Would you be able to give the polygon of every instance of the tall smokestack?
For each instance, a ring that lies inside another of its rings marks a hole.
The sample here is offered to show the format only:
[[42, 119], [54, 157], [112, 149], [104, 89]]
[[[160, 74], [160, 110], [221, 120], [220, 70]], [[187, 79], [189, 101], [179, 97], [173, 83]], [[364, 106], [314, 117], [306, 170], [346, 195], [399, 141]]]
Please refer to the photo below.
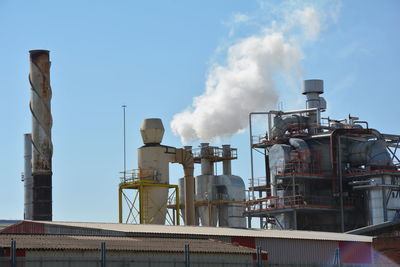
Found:
[[32, 218], [25, 218], [35, 220], [52, 220], [52, 160], [53, 148], [51, 138], [52, 119], [51, 112], [51, 101], [52, 93], [50, 85], [50, 70], [49, 51], [45, 50], [30, 50], [30, 72], [29, 79], [31, 86], [31, 97], [30, 108], [32, 115], [32, 144], [33, 148], [32, 159], [32, 184], [33, 197]]
[[24, 219], [31, 220], [32, 220], [32, 207], [33, 199], [32, 176], [32, 141], [31, 134], [27, 133], [29, 134], [24, 134], [24, 176], [23, 174], [24, 180]]

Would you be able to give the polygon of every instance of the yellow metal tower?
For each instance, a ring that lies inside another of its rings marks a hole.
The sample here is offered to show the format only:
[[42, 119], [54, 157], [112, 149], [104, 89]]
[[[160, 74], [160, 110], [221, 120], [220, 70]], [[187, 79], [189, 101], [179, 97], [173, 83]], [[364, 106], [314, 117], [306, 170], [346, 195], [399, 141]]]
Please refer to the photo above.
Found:
[[[154, 170], [135, 169], [127, 172], [121, 179], [118, 192], [119, 200], [119, 223], [130, 223], [151, 224], [154, 219], [145, 208], [153, 205], [157, 205], [157, 209], [161, 211], [164, 208], [173, 206], [175, 208], [167, 210], [166, 221], [168, 224], [175, 225], [180, 225], [179, 204], [179, 190], [177, 185], [158, 183], [156, 178], [157, 174]], [[150, 195], [146, 193], [148, 187], [153, 187], [166, 188], [170, 189], [168, 193], [168, 198], [165, 203], [160, 204], [156, 201], [152, 200]], [[128, 210], [127, 214], [124, 218], [123, 209], [123, 201], [124, 199]], [[132, 188], [133, 194], [129, 194], [127, 190]]]

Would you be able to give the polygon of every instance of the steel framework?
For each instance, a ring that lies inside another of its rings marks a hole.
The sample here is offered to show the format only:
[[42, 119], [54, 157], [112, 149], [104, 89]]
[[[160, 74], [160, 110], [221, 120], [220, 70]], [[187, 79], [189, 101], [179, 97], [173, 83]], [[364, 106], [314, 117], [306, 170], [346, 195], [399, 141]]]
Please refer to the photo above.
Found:
[[[180, 219], [179, 210], [179, 189], [177, 185], [167, 184], [162, 184], [149, 179], [149, 171], [139, 169], [137, 170], [128, 171], [121, 179], [118, 191], [119, 213], [119, 223], [135, 223], [144, 224], [145, 220], [144, 215], [147, 214], [145, 209], [144, 200], [145, 196], [144, 189], [150, 187], [160, 187], [172, 189], [172, 193], [170, 189], [169, 191], [168, 198], [165, 203], [158, 207], [160, 211], [163, 207], [171, 208], [172, 214], [167, 210], [167, 214], [166, 219], [168, 224], [175, 225], [180, 225]], [[123, 208], [124, 199], [128, 210], [126, 217], [124, 219]], [[134, 191], [133, 194], [129, 194], [125, 191]], [[152, 199], [146, 199], [149, 201], [155, 203]], [[145, 218], [150, 222], [152, 218]], [[173, 210], [170, 206], [174, 207]]]

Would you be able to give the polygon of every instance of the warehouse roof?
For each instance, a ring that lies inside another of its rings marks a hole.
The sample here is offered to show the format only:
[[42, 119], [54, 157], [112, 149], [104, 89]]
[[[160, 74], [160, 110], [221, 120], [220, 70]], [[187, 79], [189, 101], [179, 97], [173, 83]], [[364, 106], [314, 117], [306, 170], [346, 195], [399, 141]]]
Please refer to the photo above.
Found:
[[20, 220], [0, 220], [0, 233], [1, 231], [1, 230], [7, 227], [16, 223], [20, 222]]
[[16, 240], [17, 249], [36, 250], [72, 250], [76, 249], [83, 250], [99, 250], [101, 242], [106, 242], [107, 250], [146, 252], [152, 251], [157, 252], [183, 252], [185, 244], [189, 244], [191, 253], [216, 253], [239, 254], [252, 254], [257, 253], [255, 249], [230, 244], [219, 241], [207, 239], [185, 239], [142, 237], [110, 237], [88, 236], [52, 235], [2, 234], [0, 236], [0, 247], [10, 247], [11, 240]]
[[240, 237], [275, 238], [292, 239], [315, 240], [345, 241], [368, 242], [372, 242], [372, 237], [340, 233], [310, 231], [280, 230], [246, 229], [242, 229], [215, 227], [183, 226], [152, 225], [136, 224], [100, 223], [70, 222], [38, 221], [25, 221], [11, 226], [1, 231], [4, 233], [42, 233], [65, 234], [102, 235], [127, 236], [137, 236], [144, 234], [155, 237], [160, 236], [185, 237], [198, 237], [211, 238], [215, 236]]
[[389, 221], [376, 224], [352, 230], [347, 232], [347, 233], [351, 234], [362, 235], [375, 236], [380, 235], [384, 235], [391, 232], [392, 231], [399, 231], [400, 229], [400, 220], [396, 220], [398, 221]]

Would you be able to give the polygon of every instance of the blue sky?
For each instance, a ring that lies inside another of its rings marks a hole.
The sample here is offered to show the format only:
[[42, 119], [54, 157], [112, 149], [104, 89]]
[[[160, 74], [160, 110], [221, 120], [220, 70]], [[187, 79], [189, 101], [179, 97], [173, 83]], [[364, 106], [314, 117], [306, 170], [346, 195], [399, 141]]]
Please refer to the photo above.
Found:
[[[150, 117], [162, 117], [166, 131], [163, 144], [182, 147], [179, 137], [173, 135], [170, 125], [174, 115], [191, 106], [193, 97], [204, 94], [206, 82], [214, 66], [226, 66], [229, 47], [254, 36], [259, 36], [273, 25], [284, 25], [291, 11], [311, 7], [318, 11], [321, 26], [317, 35], [306, 41], [296, 30], [284, 32], [286, 40], [300, 49], [301, 56], [295, 66], [301, 69], [289, 78], [278, 69], [275, 74], [276, 83], [275, 90], [284, 108], [289, 109], [303, 105], [303, 97], [300, 93], [301, 79], [319, 78], [325, 81], [325, 97], [328, 103], [327, 117], [345, 118], [350, 113], [370, 122], [370, 126], [386, 133], [400, 133], [398, 104], [400, 44], [400, 3], [394, 0], [380, 1], [285, 1], [198, 1], [18, 1], [0, 0], [0, 47], [3, 54], [0, 66], [0, 117], [2, 128], [0, 132], [1, 154], [0, 219], [21, 219], [23, 215], [23, 184], [20, 180], [20, 174], [23, 170], [23, 134], [30, 131], [31, 119], [28, 105], [30, 90], [28, 79], [29, 67], [29, 49], [47, 49], [51, 51], [51, 72], [54, 152], [53, 161], [53, 220], [117, 222], [117, 201], [118, 173], [123, 169], [122, 114], [121, 104], [127, 104], [127, 146], [128, 168], [136, 168], [136, 148], [142, 145], [139, 131], [141, 120]], [[233, 172], [247, 180], [250, 175], [248, 131], [243, 130], [232, 137], [214, 141], [215, 146], [228, 142], [239, 149], [239, 159], [233, 163]], [[171, 184], [183, 175], [180, 166], [171, 165]], [[256, 175], [262, 175], [263, 166], [259, 165]], [[192, 145], [197, 146], [200, 141], [194, 141]]]

